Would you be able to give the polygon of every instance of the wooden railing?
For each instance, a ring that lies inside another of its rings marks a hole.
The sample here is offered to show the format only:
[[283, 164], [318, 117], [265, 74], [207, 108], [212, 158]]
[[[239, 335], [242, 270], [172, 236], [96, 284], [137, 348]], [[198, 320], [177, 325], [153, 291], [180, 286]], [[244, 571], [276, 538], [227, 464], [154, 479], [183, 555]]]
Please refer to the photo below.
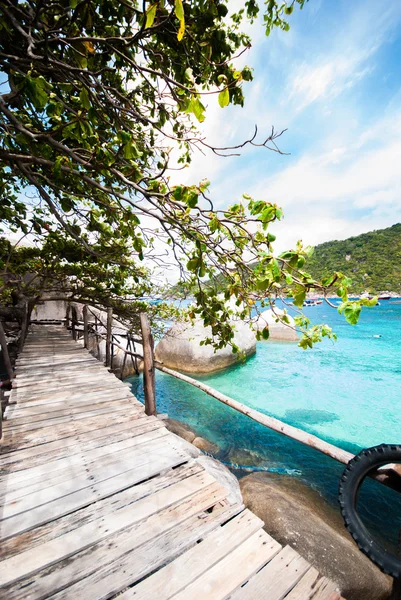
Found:
[[[106, 340], [106, 344], [117, 347], [128, 355], [134, 356], [143, 360], [144, 392], [145, 413], [152, 416], [157, 413], [155, 386], [155, 369], [159, 370], [175, 378], [185, 382], [197, 388], [226, 405], [256, 422], [270, 429], [310, 447], [343, 464], [347, 464], [355, 455], [303, 430], [297, 428], [275, 418], [255, 410], [236, 400], [193, 378], [166, 367], [154, 359], [154, 345], [147, 315], [143, 312], [140, 317], [142, 339], [133, 338], [143, 346], [143, 355], [124, 348], [113, 340], [112, 327], [113, 316], [109, 310], [107, 314], [107, 321], [106, 325], [97, 317], [99, 322], [107, 332], [106, 336], [98, 333], [96, 335]], [[388, 486], [400, 491], [399, 477], [395, 477], [390, 469], [371, 474], [373, 478]], [[106, 363], [109, 355], [111, 364], [113, 353], [112, 348], [110, 354], [106, 354]], [[72, 330], [76, 332], [80, 331], [76, 324]], [[120, 337], [125, 337], [129, 334], [119, 334]], [[84, 338], [85, 336], [85, 323], [84, 325]]]
[[[76, 306], [68, 304], [65, 322], [66, 327], [71, 330], [74, 341], [80, 339], [80, 334], [83, 334], [85, 348], [89, 347], [90, 336], [95, 336], [96, 340], [97, 358], [101, 358], [99, 339], [105, 340], [105, 365], [113, 371], [114, 353], [115, 347], [124, 352], [122, 374], [127, 361], [130, 356], [136, 373], [139, 373], [138, 358], [142, 361], [144, 384], [144, 394], [145, 412], [149, 415], [155, 415], [157, 411], [155, 387], [155, 373], [156, 369], [185, 382], [201, 390], [207, 394], [258, 423], [283, 435], [315, 449], [345, 465], [353, 458], [353, 454], [325, 441], [318, 437], [251, 408], [238, 401], [219, 392], [211, 387], [188, 376], [168, 368], [154, 359], [154, 343], [147, 315], [143, 312], [140, 316], [141, 338], [136, 337], [128, 331], [116, 334], [113, 331], [113, 323], [118, 321], [113, 315], [110, 309], [106, 312], [106, 323], [85, 304], [83, 311], [83, 321], [79, 320]], [[394, 478], [391, 469], [374, 473], [373, 477], [384, 484], [399, 490], [399, 477]], [[11, 381], [14, 374], [7, 350], [7, 346], [3, 327], [0, 321], [0, 343], [3, 349], [7, 371]], [[136, 352], [135, 343], [142, 344], [143, 354]], [[125, 338], [127, 343], [125, 348], [118, 342], [118, 338]], [[89, 313], [94, 317], [94, 322], [89, 320]], [[28, 323], [26, 318], [25, 331], [25, 336]], [[103, 327], [103, 334], [98, 330]]]
[[[136, 337], [128, 331], [116, 334], [112, 331], [115, 319], [111, 308], [106, 310], [106, 323], [86, 304], [83, 308], [83, 320], [79, 320], [77, 307], [72, 303], [68, 304], [65, 322], [67, 329], [71, 330], [74, 341], [80, 340], [80, 334], [83, 334], [84, 347], [88, 349], [90, 336], [96, 336], [97, 358], [101, 358], [99, 339], [105, 340], [105, 365], [114, 371], [115, 349], [123, 351], [124, 355], [121, 371], [121, 376], [123, 375], [127, 359], [131, 358], [133, 369], [139, 374], [138, 358], [143, 362], [145, 409], [146, 415], [156, 415], [154, 343], [148, 318], [144, 312], [140, 314], [141, 338]], [[136, 352], [135, 343], [142, 344], [143, 354]], [[118, 338], [125, 338], [127, 342], [125, 349], [119, 342]], [[89, 313], [94, 318], [94, 322], [89, 320]], [[103, 333], [99, 331], [101, 326]]]

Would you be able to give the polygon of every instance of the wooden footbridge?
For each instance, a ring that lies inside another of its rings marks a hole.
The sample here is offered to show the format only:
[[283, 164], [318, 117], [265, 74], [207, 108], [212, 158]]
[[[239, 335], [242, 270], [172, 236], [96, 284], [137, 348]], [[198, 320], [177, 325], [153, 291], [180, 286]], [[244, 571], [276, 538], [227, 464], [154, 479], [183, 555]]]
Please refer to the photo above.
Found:
[[335, 584], [323, 577], [289, 546], [284, 548], [263, 530], [261, 520], [241, 505], [229, 502], [227, 490], [190, 455], [184, 442], [168, 431], [160, 419], [148, 416], [127, 387], [70, 337], [62, 327], [34, 326], [30, 332], [16, 365], [16, 376], [3, 423], [0, 462], [0, 598], [10, 600], [54, 599], [95, 600], [117, 597], [121, 600], [223, 600], [340, 600]]

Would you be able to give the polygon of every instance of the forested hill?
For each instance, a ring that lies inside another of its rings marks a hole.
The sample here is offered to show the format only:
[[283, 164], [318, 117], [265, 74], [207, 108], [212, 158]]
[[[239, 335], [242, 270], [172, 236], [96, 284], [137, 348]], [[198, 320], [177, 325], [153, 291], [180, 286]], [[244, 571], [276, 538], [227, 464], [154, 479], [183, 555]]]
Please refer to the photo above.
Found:
[[313, 277], [320, 279], [336, 271], [342, 272], [350, 277], [353, 282], [352, 291], [358, 293], [366, 290], [373, 293], [386, 290], [396, 292], [401, 292], [401, 222], [388, 228], [367, 233], [341, 241], [326, 242], [315, 247], [314, 254], [308, 259], [306, 267]]

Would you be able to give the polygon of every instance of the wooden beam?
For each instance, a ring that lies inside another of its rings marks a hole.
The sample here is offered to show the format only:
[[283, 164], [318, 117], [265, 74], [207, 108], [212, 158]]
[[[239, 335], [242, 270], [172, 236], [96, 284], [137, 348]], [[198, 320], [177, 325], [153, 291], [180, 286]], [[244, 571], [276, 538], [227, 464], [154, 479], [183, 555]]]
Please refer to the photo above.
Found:
[[110, 366], [111, 362], [111, 339], [112, 325], [113, 315], [112, 308], [108, 308], [107, 311], [106, 335], [106, 347], [105, 364], [106, 366]]
[[22, 321], [21, 331], [19, 343], [18, 348], [18, 353], [22, 352], [22, 351], [25, 341], [27, 333], [29, 318], [29, 314], [28, 303], [25, 303], [25, 310], [24, 315]]
[[67, 331], [70, 325], [70, 318], [71, 306], [68, 302], [66, 310], [66, 322], [65, 324], [67, 329]]
[[156, 415], [155, 383], [154, 354], [154, 344], [148, 318], [146, 313], [140, 313], [140, 320], [143, 345], [144, 367], [143, 375], [144, 381], [145, 411], [147, 415]]
[[84, 348], [88, 348], [89, 341], [88, 322], [88, 309], [87, 305], [84, 305], [83, 310], [84, 330]]
[[347, 465], [354, 455], [323, 440], [311, 434], [283, 422], [275, 418], [259, 412], [215, 390], [211, 387], [192, 378], [165, 367], [159, 364], [155, 364], [157, 369], [194, 386], [200, 389], [209, 395], [215, 398], [224, 404], [245, 415], [257, 422], [277, 432], [318, 450], [323, 453], [340, 462]]
[[12, 366], [9, 354], [7, 345], [6, 338], [2, 322], [0, 320], [0, 345], [2, 349], [3, 353], [3, 357], [6, 369], [10, 380], [12, 380], [15, 376]]

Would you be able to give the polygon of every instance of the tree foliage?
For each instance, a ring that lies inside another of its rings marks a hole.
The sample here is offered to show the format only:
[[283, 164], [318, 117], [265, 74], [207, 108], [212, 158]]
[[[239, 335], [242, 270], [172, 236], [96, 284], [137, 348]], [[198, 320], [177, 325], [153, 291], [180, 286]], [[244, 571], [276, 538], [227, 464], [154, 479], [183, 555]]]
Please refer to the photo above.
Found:
[[[133, 299], [153, 292], [152, 266], [161, 269], [173, 261], [179, 267], [182, 281], [195, 288], [196, 305], [191, 316], [199, 315], [213, 330], [216, 345], [229, 343], [234, 333], [227, 321], [231, 313], [204, 282], [220, 274], [226, 279], [225, 299], [235, 296], [244, 306], [244, 318], [256, 298], [291, 295], [300, 307], [307, 291], [317, 286], [323, 291], [341, 283], [342, 275], [322, 287], [303, 267], [309, 251], [301, 245], [275, 259], [269, 225], [283, 216], [279, 206], [243, 195], [224, 210], [216, 210], [208, 195], [209, 181], [171, 186], [169, 174], [169, 160], [172, 148], [180, 148], [179, 164], [188, 165], [196, 148], [227, 156], [238, 149], [212, 147], [198, 133], [194, 123], [205, 120], [207, 103], [218, 102], [222, 110], [229, 104], [244, 105], [244, 84], [253, 78], [250, 67], [236, 68], [234, 59], [251, 47], [251, 39], [240, 30], [244, 19], [256, 20], [260, 7], [254, 0], [248, 0], [236, 14], [229, 14], [229, 3], [222, 0], [160, 0], [153, 2], [98, 0], [28, 0], [24, 2], [6, 0], [0, 4], [0, 68], [7, 81], [0, 99], [0, 186], [1, 200], [0, 217], [6, 232], [21, 232], [34, 242], [35, 250], [25, 251], [30, 257], [24, 266], [35, 273], [36, 289], [26, 289], [20, 270], [20, 250], [8, 246], [2, 256], [3, 292], [7, 297], [12, 287], [38, 294], [56, 288], [77, 299], [96, 301], [134, 316], [139, 306]], [[288, 3], [269, 0], [263, 6], [266, 35], [275, 27], [288, 31], [289, 17], [296, 6], [303, 8], [306, 0], [294, 0]], [[257, 133], [237, 146], [253, 145], [279, 152], [276, 139], [280, 134], [272, 130], [266, 139], [257, 140]], [[323, 330], [315, 330], [313, 342], [320, 338]]]
[[314, 247], [314, 252], [307, 263], [307, 267], [315, 278], [321, 279], [326, 277], [334, 271], [340, 271], [353, 280], [350, 286], [350, 292], [359, 294], [365, 291], [374, 294], [387, 290], [401, 294], [401, 224], [396, 224], [389, 228], [374, 231], [344, 240], [327, 242]]

